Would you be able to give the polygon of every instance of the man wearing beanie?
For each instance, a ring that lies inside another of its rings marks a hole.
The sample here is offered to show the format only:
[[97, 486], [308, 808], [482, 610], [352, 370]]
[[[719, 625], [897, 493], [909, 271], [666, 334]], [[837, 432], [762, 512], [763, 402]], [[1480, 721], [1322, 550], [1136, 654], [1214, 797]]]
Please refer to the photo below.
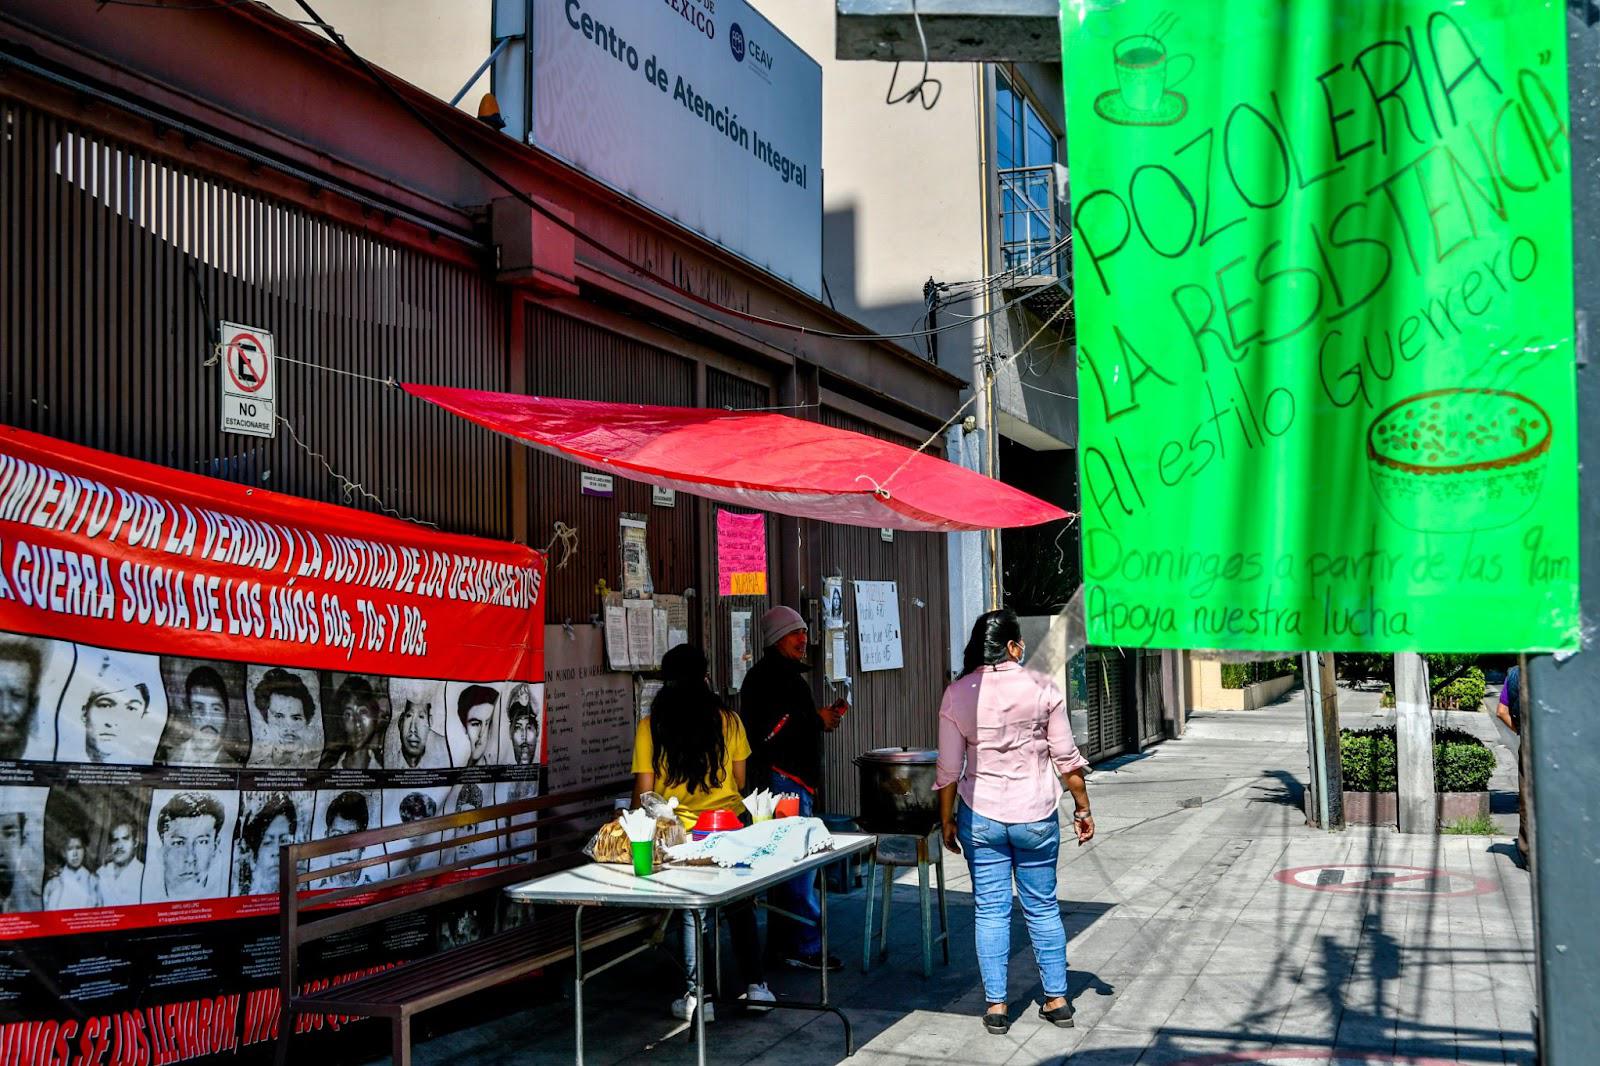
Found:
[[[765, 653], [747, 674], [740, 692], [741, 715], [753, 751], [747, 765], [750, 788], [770, 788], [774, 793], [798, 795], [802, 817], [814, 815], [822, 765], [821, 734], [837, 729], [845, 707], [843, 699], [826, 708], [817, 708], [805, 672], [809, 669], [807, 625], [797, 611], [779, 605], [762, 615], [761, 630]], [[769, 951], [794, 968], [839, 970], [838, 959], [823, 959], [818, 927], [797, 923], [773, 913], [769, 925]], [[820, 917], [820, 903], [814, 871], [771, 889], [773, 905], [816, 922]]]

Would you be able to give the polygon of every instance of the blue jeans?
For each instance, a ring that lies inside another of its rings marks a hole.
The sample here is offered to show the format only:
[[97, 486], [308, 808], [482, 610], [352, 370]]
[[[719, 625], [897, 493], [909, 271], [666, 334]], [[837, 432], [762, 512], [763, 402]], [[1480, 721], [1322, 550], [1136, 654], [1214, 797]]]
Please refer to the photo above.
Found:
[[1022, 904], [1046, 1000], [1067, 995], [1066, 936], [1056, 895], [1060, 829], [1056, 816], [1032, 823], [1004, 823], [978, 815], [962, 803], [957, 818], [958, 838], [970, 868], [974, 896], [976, 948], [987, 1003], [1007, 1003], [1013, 876]]
[[[769, 914], [768, 929], [769, 949], [775, 957], [804, 957], [820, 954], [821, 940], [818, 926], [799, 923], [777, 914]], [[773, 887], [768, 891], [769, 902], [784, 910], [808, 919], [814, 923], [820, 921], [821, 909], [817, 880], [817, 872], [813, 871]], [[806, 789], [780, 771], [773, 770], [771, 791], [776, 794], [791, 794], [799, 796], [800, 817], [812, 817], [814, 812], [814, 797]]]

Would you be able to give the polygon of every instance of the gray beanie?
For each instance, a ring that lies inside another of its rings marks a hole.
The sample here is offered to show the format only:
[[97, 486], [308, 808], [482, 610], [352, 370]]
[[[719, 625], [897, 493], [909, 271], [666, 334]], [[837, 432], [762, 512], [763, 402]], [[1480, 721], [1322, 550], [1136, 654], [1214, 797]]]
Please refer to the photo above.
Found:
[[790, 607], [778, 606], [770, 609], [762, 616], [761, 625], [764, 647], [771, 647], [788, 634], [809, 628], [800, 614]]

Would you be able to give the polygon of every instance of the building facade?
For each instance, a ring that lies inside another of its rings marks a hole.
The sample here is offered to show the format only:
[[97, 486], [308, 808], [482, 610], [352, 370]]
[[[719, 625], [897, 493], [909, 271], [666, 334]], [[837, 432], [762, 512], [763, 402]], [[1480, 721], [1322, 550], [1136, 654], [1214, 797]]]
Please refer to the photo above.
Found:
[[[459, 532], [553, 547], [546, 622], [583, 624], [600, 613], [600, 586], [620, 587], [618, 525], [622, 513], [646, 514], [654, 588], [687, 595], [691, 637], [709, 651], [715, 684], [733, 698], [735, 618], [787, 602], [816, 618], [823, 576], [896, 582], [901, 608], [905, 669], [855, 675], [847, 724], [832, 738], [826, 809], [853, 813], [856, 783], [849, 757], [871, 746], [931, 743], [949, 656], [945, 536], [903, 533], [887, 543], [876, 532], [768, 515], [768, 596], [718, 597], [714, 505], [689, 497], [658, 507], [648, 486], [618, 479], [611, 497], [582, 494], [579, 467], [502, 439], [412, 400], [386, 382], [408, 381], [584, 399], [723, 408], [770, 407], [917, 446], [959, 402], [960, 378], [888, 341], [847, 339], [861, 324], [413, 85], [409, 72], [386, 90], [312, 29], [251, 4], [185, 12], [22, 0], [0, 14], [6, 56], [3, 226], [7, 263], [0, 298], [4, 343], [0, 420], [104, 450], [315, 499], [387, 511]], [[213, 335], [221, 319], [271, 329], [288, 364], [279, 387], [280, 432], [270, 441], [221, 434]], [[504, 181], [566, 219], [585, 239], [540, 227], [540, 215], [508, 201]], [[354, 46], [365, 39], [350, 5], [326, 7]], [[522, 228], [533, 261], [511, 263], [504, 233]], [[273, 73], [274, 92], [236, 75], [241, 66]], [[410, 112], [420, 113], [489, 173], [449, 148]], [[577, 549], [565, 563], [556, 523], [577, 531]], [[757, 325], [739, 314], [761, 316], [837, 337]], [[373, 60], [397, 68], [417, 53], [397, 51]], [[431, 75], [420, 62], [416, 80], [438, 87], [454, 79]], [[844, 691], [814, 676], [819, 702]], [[465, 81], [483, 56], [464, 59]]]

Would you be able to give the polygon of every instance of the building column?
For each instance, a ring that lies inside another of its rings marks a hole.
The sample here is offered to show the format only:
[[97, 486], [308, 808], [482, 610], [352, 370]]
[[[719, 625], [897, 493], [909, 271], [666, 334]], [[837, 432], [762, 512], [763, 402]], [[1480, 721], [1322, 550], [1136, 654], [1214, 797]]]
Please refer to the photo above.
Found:
[[1398, 785], [1398, 828], [1401, 833], [1432, 834], [1437, 832], [1437, 806], [1434, 789], [1433, 727], [1427, 665], [1420, 653], [1401, 653], [1394, 656]]

